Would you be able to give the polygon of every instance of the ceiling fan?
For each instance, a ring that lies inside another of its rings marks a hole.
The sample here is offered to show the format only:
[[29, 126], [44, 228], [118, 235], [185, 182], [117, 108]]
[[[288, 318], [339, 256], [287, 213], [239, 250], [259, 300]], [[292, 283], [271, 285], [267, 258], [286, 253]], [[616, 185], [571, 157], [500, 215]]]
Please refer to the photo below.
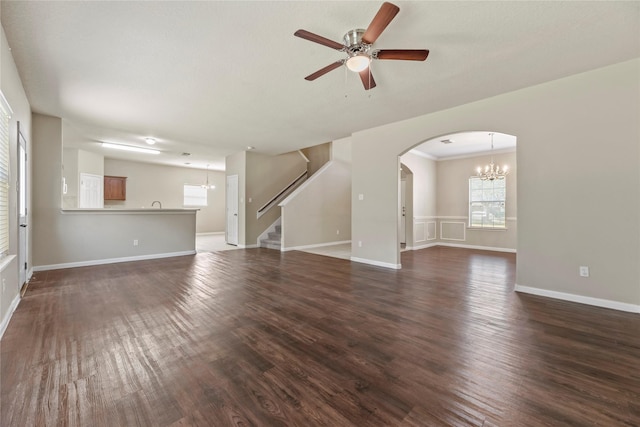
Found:
[[400, 60], [425, 61], [430, 50], [422, 49], [373, 49], [372, 46], [379, 36], [399, 12], [399, 7], [385, 1], [373, 19], [366, 30], [360, 29], [352, 29], [343, 36], [343, 44], [301, 29], [295, 32], [295, 36], [347, 53], [348, 57], [335, 62], [305, 77], [307, 81], [312, 81], [345, 64], [349, 70], [359, 73], [362, 82], [366, 90], [373, 89], [376, 85], [369, 66], [372, 60]]

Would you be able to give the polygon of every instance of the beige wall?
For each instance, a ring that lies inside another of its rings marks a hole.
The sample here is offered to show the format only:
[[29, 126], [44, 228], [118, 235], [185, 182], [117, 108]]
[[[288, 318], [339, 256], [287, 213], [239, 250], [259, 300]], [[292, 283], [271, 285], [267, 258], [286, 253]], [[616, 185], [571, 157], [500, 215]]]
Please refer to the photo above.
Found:
[[[478, 167], [487, 164], [490, 160], [490, 155], [484, 154], [479, 156], [459, 159], [444, 160], [436, 162], [437, 172], [437, 241], [448, 244], [477, 246], [505, 250], [517, 250], [517, 174], [516, 151], [509, 153], [494, 154], [495, 164], [507, 165], [510, 171], [506, 179], [507, 194], [505, 206], [506, 210], [507, 230], [483, 230], [468, 228], [468, 181]], [[441, 224], [444, 221], [457, 232], [462, 230], [462, 240], [457, 240], [457, 234], [451, 236], [441, 235]], [[445, 237], [454, 237], [456, 240], [449, 240]], [[464, 225], [460, 225], [461, 221]]]
[[341, 241], [349, 241], [351, 237], [351, 173], [349, 164], [336, 160], [327, 164], [293, 193], [281, 204], [282, 216], [282, 246], [283, 250], [299, 247], [318, 245]]
[[[163, 208], [183, 208], [183, 188], [184, 184], [200, 185], [205, 183], [207, 178], [206, 170], [168, 166], [106, 158], [104, 162], [104, 174], [111, 176], [122, 176], [127, 177], [127, 192], [125, 201], [105, 201], [105, 208], [111, 207], [126, 208], [151, 208], [152, 201], [160, 201]], [[215, 189], [207, 190], [208, 206], [199, 208], [196, 218], [196, 233], [225, 232], [225, 173], [220, 171], [208, 171], [209, 183], [215, 185]]]
[[64, 209], [72, 209], [78, 207], [79, 181], [78, 164], [78, 149], [74, 148], [63, 148], [63, 172], [64, 184], [66, 184], [67, 191], [62, 196], [62, 205]]
[[307, 169], [309, 177], [316, 173], [319, 169], [331, 159], [331, 142], [321, 144], [314, 146], [305, 148], [301, 150], [303, 154], [307, 157], [309, 161], [307, 165]]
[[269, 211], [258, 219], [257, 211], [272, 198], [288, 185], [297, 177], [305, 171], [307, 166], [306, 162], [298, 152], [287, 153], [276, 156], [265, 155], [253, 152], [247, 152], [246, 159], [246, 211], [245, 215], [246, 225], [246, 233], [244, 241], [246, 245], [256, 245], [258, 237], [281, 216], [280, 208], [276, 205]]
[[[13, 111], [9, 124], [10, 158], [10, 171], [11, 175], [10, 182], [17, 182], [17, 127], [19, 121], [21, 131], [27, 143], [29, 170], [33, 170], [31, 157], [32, 147], [31, 110], [14, 61], [3, 28], [0, 37], [0, 89]], [[11, 308], [17, 303], [19, 296], [19, 273], [17, 257], [13, 259], [0, 273], [0, 281], [5, 283], [4, 289], [0, 288], [0, 321], [5, 327], [9, 317]], [[9, 191], [9, 255], [17, 255], [19, 250], [18, 243], [18, 212], [16, 191]], [[33, 218], [31, 206], [33, 184], [28, 179], [28, 213], [28, 224], [33, 224]], [[27, 228], [28, 235], [27, 254], [28, 269], [32, 267], [32, 259], [31, 250], [33, 243], [30, 228]]]
[[94, 153], [84, 150], [78, 150], [78, 173], [81, 174], [83, 173], [104, 176], [104, 157], [100, 154]]
[[102, 155], [75, 148], [63, 148], [63, 154], [62, 165], [64, 181], [67, 187], [67, 193], [62, 195], [62, 206], [66, 209], [73, 209], [78, 207], [78, 196], [80, 192], [80, 174], [84, 173], [102, 176], [104, 175], [104, 158]]
[[408, 152], [401, 156], [401, 164], [408, 169], [406, 179], [406, 247], [411, 248], [424, 246], [433, 242], [430, 238], [429, 231], [433, 226], [428, 224], [435, 222], [436, 212], [436, 161]]
[[[95, 262], [105, 260], [128, 258], [160, 256], [164, 254], [176, 254], [191, 253], [195, 251], [195, 215], [191, 213], [162, 214], [154, 212], [124, 213], [110, 212], [106, 209], [99, 212], [61, 211], [62, 153], [62, 119], [33, 113], [33, 133], [33, 239], [35, 243], [33, 250], [33, 262], [36, 269]], [[133, 239], [140, 241], [138, 246], [133, 246]]]
[[437, 179], [436, 174], [436, 161], [410, 153], [406, 153], [401, 158], [401, 162], [407, 166], [413, 175], [414, 182], [413, 183], [413, 212], [414, 216], [424, 217], [426, 216], [431, 217], [436, 215], [436, 207], [437, 203], [436, 198], [437, 191], [436, 186]]
[[[521, 286], [635, 305], [640, 304], [640, 126], [640, 60], [633, 60], [411, 119], [355, 133], [353, 137], [352, 250], [354, 259], [392, 267], [401, 265], [397, 244], [397, 213], [394, 207], [398, 198], [398, 156], [421, 141], [446, 134], [481, 129], [488, 129], [517, 136], [518, 182], [518, 232], [517, 283]], [[578, 277], [578, 267], [582, 265], [590, 266], [591, 277]], [[606, 201], [594, 201], [594, 195], [606, 195]], [[364, 200], [358, 201], [358, 194], [363, 194]]]

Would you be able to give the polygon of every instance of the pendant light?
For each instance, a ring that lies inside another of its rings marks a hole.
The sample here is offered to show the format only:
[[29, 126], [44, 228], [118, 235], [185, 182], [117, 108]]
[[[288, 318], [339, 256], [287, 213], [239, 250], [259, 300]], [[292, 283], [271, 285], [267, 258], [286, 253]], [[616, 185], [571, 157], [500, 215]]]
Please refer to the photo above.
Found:
[[206, 171], [206, 184], [201, 185], [201, 187], [207, 189], [207, 190], [211, 190], [216, 188], [215, 185], [211, 184], [210, 186], [209, 181], [209, 164], [207, 164]]

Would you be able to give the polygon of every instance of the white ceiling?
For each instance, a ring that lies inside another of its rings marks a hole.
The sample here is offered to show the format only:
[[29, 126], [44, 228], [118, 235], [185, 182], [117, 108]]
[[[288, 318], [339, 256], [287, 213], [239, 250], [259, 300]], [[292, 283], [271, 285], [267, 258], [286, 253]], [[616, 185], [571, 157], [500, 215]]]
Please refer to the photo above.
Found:
[[[37, 2], [1, 1], [1, 19], [33, 111], [64, 118], [64, 142], [97, 146], [96, 140], [144, 146], [143, 136], [156, 136], [161, 154], [152, 161], [180, 165], [189, 160], [196, 167], [224, 168], [224, 156], [251, 146], [264, 153], [281, 153], [348, 136], [354, 132], [443, 109], [640, 56], [640, 2], [533, 1], [529, 2], [414, 2], [396, 1], [401, 11], [375, 43], [374, 48], [426, 48], [431, 50], [427, 62], [377, 61], [371, 65], [378, 87], [365, 92], [357, 75], [338, 69], [310, 83], [303, 77], [343, 57], [338, 51], [292, 36], [297, 29], [304, 29], [337, 41], [351, 28], [366, 28], [382, 2], [242, 1], [188, 2]], [[184, 152], [192, 153], [188, 160], [179, 154]]]
[[517, 140], [515, 136], [499, 133], [484, 131], [456, 133], [445, 135], [430, 139], [417, 146], [410, 151], [414, 153], [435, 160], [440, 160], [478, 155], [490, 151], [493, 143], [494, 153], [507, 152], [515, 151]]

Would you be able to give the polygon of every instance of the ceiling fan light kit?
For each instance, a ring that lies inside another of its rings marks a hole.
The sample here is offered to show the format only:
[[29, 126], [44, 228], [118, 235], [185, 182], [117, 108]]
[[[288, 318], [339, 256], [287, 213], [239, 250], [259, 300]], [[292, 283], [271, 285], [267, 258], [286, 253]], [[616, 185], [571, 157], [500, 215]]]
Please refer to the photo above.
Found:
[[339, 60], [305, 77], [307, 81], [312, 81], [345, 64], [349, 70], [359, 73], [365, 90], [368, 90], [376, 86], [370, 68], [371, 60], [400, 60], [425, 61], [430, 50], [422, 49], [396, 49], [392, 50], [378, 49], [372, 49], [373, 44], [384, 30], [399, 12], [399, 7], [385, 1], [366, 30], [360, 29], [354, 29], [349, 31], [344, 35], [342, 44], [302, 29], [295, 32], [295, 36], [347, 53], [347, 58]]
[[346, 64], [349, 69], [354, 72], [360, 72], [365, 70], [369, 67], [370, 61], [370, 57], [365, 54], [358, 54], [347, 59]]

